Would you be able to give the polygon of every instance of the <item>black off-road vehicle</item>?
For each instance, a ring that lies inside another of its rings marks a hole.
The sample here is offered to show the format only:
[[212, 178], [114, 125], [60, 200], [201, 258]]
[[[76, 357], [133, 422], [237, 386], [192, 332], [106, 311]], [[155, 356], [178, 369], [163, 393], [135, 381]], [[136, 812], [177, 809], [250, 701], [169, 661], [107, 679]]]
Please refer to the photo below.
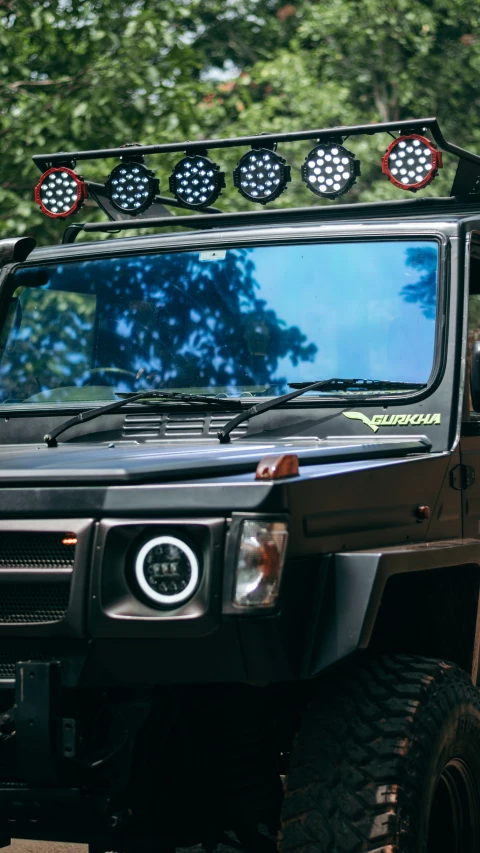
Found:
[[[14, 837], [86, 842], [95, 851], [172, 850], [199, 844], [211, 852], [220, 844], [251, 853], [478, 853], [480, 846], [480, 697], [478, 683], [480, 628], [480, 157], [446, 143], [434, 119], [234, 139], [44, 155], [34, 158], [42, 173], [35, 195], [45, 214], [64, 219], [93, 197], [111, 221], [69, 225], [60, 246], [35, 249], [30, 237], [0, 241], [0, 840], [4, 846]], [[429, 184], [441, 166], [441, 149], [459, 159], [452, 197], [222, 214], [212, 207], [226, 180], [208, 150], [245, 147], [233, 179], [243, 198], [264, 204], [277, 198], [293, 175], [275, 145], [311, 140], [301, 178], [318, 197], [335, 198], [350, 189], [360, 174], [360, 164], [345, 146], [346, 137], [387, 132], [394, 136], [382, 160], [383, 173], [400, 188], [415, 191]], [[173, 198], [163, 196], [144, 156], [183, 152], [169, 180]], [[105, 185], [80, 178], [75, 162], [120, 157]], [[105, 231], [108, 240], [74, 239]], [[140, 226], [151, 236], [124, 236]]]

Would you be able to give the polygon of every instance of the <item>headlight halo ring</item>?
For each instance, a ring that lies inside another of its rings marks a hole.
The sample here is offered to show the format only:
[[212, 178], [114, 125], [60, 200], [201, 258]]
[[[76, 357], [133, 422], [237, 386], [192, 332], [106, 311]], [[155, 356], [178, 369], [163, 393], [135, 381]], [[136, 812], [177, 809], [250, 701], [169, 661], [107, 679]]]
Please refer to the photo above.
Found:
[[[200, 568], [198, 559], [194, 551], [183, 539], [170, 535], [161, 535], [148, 540], [140, 549], [135, 558], [134, 569], [135, 580], [143, 594], [151, 601], [161, 606], [170, 608], [181, 605], [189, 599], [197, 588], [200, 578]], [[189, 563], [191, 575], [186, 587], [179, 592], [172, 595], [165, 594], [158, 592], [148, 583], [145, 573], [145, 559], [152, 549], [162, 545], [173, 545], [183, 552]]]

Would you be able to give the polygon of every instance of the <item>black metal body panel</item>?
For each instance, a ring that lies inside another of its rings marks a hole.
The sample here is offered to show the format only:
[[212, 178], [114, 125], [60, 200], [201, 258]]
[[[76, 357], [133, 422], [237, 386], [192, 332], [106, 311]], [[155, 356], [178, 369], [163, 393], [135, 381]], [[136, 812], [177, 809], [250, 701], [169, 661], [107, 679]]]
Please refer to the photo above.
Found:
[[35, 239], [31, 237], [19, 237], [15, 238], [10, 238], [0, 240], [0, 266], [14, 262], [24, 262], [35, 247], [36, 243]]
[[330, 567], [333, 583], [322, 610], [323, 624], [319, 624], [318, 632], [312, 652], [311, 665], [311, 676], [316, 674], [356, 650], [367, 648], [385, 587], [388, 579], [394, 575], [406, 572], [420, 572], [453, 566], [472, 565], [480, 567], [480, 541], [472, 538], [439, 542], [338, 554], [332, 555]]
[[0, 449], [0, 486], [25, 483], [47, 485], [109, 483], [130, 484], [152, 482], [158, 483], [184, 479], [187, 470], [189, 479], [254, 470], [263, 456], [293, 451], [306, 464], [337, 462], [350, 459], [400, 457], [428, 451], [430, 444], [426, 437], [407, 436], [384, 440], [359, 438], [340, 441], [301, 440], [244, 442], [239, 446], [236, 442], [226, 445], [214, 443], [201, 446], [184, 443], [160, 447], [150, 446], [146, 452], [143, 446], [119, 445], [109, 446], [65, 443], [56, 448], [26, 446], [19, 448], [9, 447]]

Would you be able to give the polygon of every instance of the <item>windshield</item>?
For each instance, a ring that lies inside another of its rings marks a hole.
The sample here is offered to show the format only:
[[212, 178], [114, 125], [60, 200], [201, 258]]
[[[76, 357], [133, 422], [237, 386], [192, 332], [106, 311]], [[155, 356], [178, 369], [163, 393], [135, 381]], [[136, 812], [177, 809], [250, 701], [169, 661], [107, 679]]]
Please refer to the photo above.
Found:
[[298, 244], [119, 256], [20, 268], [14, 274], [14, 288], [0, 338], [0, 401], [5, 405], [109, 401], [117, 392], [131, 392], [149, 388], [170, 389], [226, 396], [270, 396], [286, 392], [290, 383], [311, 382], [334, 376], [426, 384], [433, 367], [437, 297], [438, 246], [434, 240]]

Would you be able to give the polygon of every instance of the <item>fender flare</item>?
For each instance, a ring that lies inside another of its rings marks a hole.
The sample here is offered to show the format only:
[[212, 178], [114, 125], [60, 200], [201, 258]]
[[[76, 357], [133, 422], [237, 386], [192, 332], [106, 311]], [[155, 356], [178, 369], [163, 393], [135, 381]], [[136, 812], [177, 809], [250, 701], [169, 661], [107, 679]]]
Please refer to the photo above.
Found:
[[[332, 554], [324, 558], [328, 563], [324, 588], [323, 602], [319, 614], [310, 656], [309, 677], [313, 677], [325, 669], [356, 651], [364, 650], [368, 647], [387, 582], [393, 575], [470, 565], [478, 566], [480, 575], [480, 539], [459, 539], [434, 542], [428, 542], [359, 551]], [[480, 611], [477, 609], [477, 620], [476, 635], [473, 639], [477, 650], [475, 667], [478, 667], [478, 650], [480, 635]]]

